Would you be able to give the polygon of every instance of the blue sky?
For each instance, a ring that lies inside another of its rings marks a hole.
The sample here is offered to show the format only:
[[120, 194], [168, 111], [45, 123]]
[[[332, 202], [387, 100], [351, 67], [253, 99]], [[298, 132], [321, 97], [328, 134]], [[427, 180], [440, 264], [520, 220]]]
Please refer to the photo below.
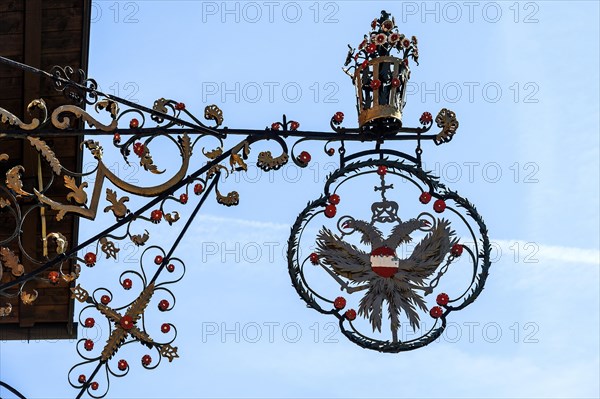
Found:
[[[353, 84], [341, 70], [349, 43], [356, 46], [382, 8], [394, 13], [401, 32], [419, 37], [420, 66], [413, 66], [404, 124], [416, 126], [421, 113], [448, 107], [457, 113], [461, 128], [451, 143], [438, 147], [428, 143], [424, 148], [425, 167], [441, 175], [441, 180], [474, 202], [487, 223], [494, 249], [492, 270], [484, 292], [474, 304], [451, 316], [449, 328], [439, 342], [410, 353], [391, 355], [367, 351], [348, 343], [329, 318], [307, 309], [290, 284], [284, 252], [290, 226], [308, 201], [320, 196], [324, 178], [335, 166], [316, 144], [307, 144], [314, 163], [303, 171], [290, 164], [278, 172], [259, 174], [252, 162], [247, 176], [232, 176], [221, 186], [240, 192], [241, 205], [228, 209], [210, 200], [175, 254], [188, 265], [185, 279], [173, 287], [178, 300], [175, 309], [164, 317], [177, 326], [180, 358], [153, 371], [142, 370], [137, 360], [144, 352], [135, 348], [124, 354], [134, 366], [126, 379], [112, 379], [110, 397], [150, 398], [243, 397], [596, 397], [600, 396], [599, 317], [599, 34], [598, 3], [590, 1], [444, 3], [440, 2], [258, 2], [143, 1], [133, 2], [98, 1], [94, 3], [90, 50], [90, 74], [105, 91], [149, 105], [162, 96], [185, 102], [188, 109], [200, 116], [206, 104], [220, 105], [228, 127], [265, 128], [285, 113], [308, 130], [326, 130], [332, 113], [344, 111], [348, 123], [355, 118]], [[75, 392], [66, 383], [66, 372], [78, 359], [73, 342], [1, 342], [0, 374], [30, 398], [68, 397]], [[124, 265], [105, 260], [82, 274], [81, 285], [116, 287], [118, 274], [140, 258], [134, 247], [122, 247]], [[157, 182], [137, 168], [131, 169], [107, 149], [106, 160], [124, 179]], [[176, 228], [163, 223], [150, 229], [154, 243], [172, 243]], [[152, 150], [156, 164], [173, 169], [173, 148]], [[96, 222], [81, 225], [82, 238], [110, 220], [101, 214]], [[251, 160], [262, 150], [277, 148], [263, 143], [253, 146]], [[360, 190], [344, 198], [345, 202], [360, 204]], [[44, 373], [44, 382], [33, 387], [30, 377]], [[93, 332], [100, 345], [108, 337], [102, 329]]]

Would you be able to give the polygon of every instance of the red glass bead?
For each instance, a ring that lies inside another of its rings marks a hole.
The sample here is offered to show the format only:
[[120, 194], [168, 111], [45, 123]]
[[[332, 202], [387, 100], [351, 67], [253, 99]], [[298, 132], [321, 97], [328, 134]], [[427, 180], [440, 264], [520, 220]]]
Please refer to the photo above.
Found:
[[184, 193], [180, 195], [180, 201], [182, 204], [186, 204], [188, 201], [188, 195]]
[[271, 129], [274, 130], [280, 130], [281, 126], [281, 124], [279, 123], [274, 123], [271, 125]]
[[161, 220], [163, 216], [163, 214], [161, 210], [153, 210], [151, 213], [151, 220], [155, 223], [159, 223]]
[[119, 143], [121, 141], [121, 137], [119, 133], [115, 133], [113, 137], [113, 141], [116, 143]]
[[84, 342], [84, 348], [88, 351], [89, 351], [93, 350], [94, 346], [94, 342], [92, 340], [88, 339]]
[[59, 277], [59, 273], [55, 271], [51, 271], [50, 273], [49, 271], [48, 277], [49, 281], [54, 284], [58, 283]]
[[176, 110], [181, 111], [185, 109], [186, 107], [184, 103], [180, 102], [176, 104], [175, 107]]
[[343, 309], [346, 305], [346, 301], [344, 297], [337, 297], [334, 301], [334, 305], [335, 309], [339, 310]]
[[329, 156], [333, 156], [335, 154], [335, 150], [333, 148], [329, 148], [327, 151], [327, 153]]
[[203, 185], [198, 183], [199, 184], [195, 184], [194, 189], [194, 193], [197, 195], [201, 194], [203, 190]]
[[169, 307], [169, 303], [168, 301], [163, 299], [159, 302], [158, 307], [160, 311], [166, 311]]
[[420, 195], [419, 200], [422, 204], [428, 204], [431, 200], [432, 197], [430, 193], [428, 192], [424, 192]]
[[85, 254], [84, 259], [85, 264], [89, 267], [91, 267], [95, 265], [96, 261], [96, 254], [91, 252], [89, 252]]
[[90, 328], [94, 327], [95, 323], [95, 319], [90, 317], [88, 318], [86, 318], [85, 322], [84, 320], [84, 325], [86, 328]]
[[172, 264], [168, 264], [170, 265], [167, 265], [166, 270], [167, 268], [167, 271], [171, 273], [174, 272], [175, 268], [176, 267]]
[[331, 218], [335, 217], [337, 210], [335, 205], [331, 204], [330, 204], [326, 206], [325, 211], [325, 216], [329, 218]]
[[163, 257], [161, 255], [157, 255], [154, 260], [154, 263], [158, 265], [162, 264], [163, 260]]
[[361, 69], [365, 69], [368, 68], [369, 65], [368, 60], [366, 60], [362, 62], [361, 65]]
[[299, 127], [300, 126], [299, 122], [295, 121], [291, 121], [290, 125], [290, 129], [293, 131], [296, 131]]
[[300, 163], [305, 165], [309, 163], [311, 159], [311, 155], [307, 152], [306, 151], [302, 151], [298, 157], [298, 160]]
[[344, 113], [342, 112], [336, 112], [333, 118], [336, 123], [342, 123], [344, 119]]
[[139, 127], [139, 123], [138, 119], [134, 118], [130, 120], [130, 127], [131, 129], [135, 129]]
[[376, 90], [378, 90], [381, 86], [381, 81], [379, 79], [375, 79], [371, 81], [370, 85], [371, 89]]
[[144, 154], [144, 145], [140, 142], [135, 142], [133, 146], [133, 150], [136, 155], [140, 157]]
[[437, 296], [436, 300], [437, 304], [443, 306], [447, 305], [449, 302], [449, 296], [445, 293], [441, 293]]
[[128, 278], [123, 280], [122, 285], [125, 290], [128, 290], [132, 288], [132, 280]]
[[79, 383], [83, 384], [85, 383], [87, 379], [85, 375], [84, 374], [80, 374], [82, 375], [79, 375], [78, 380]]
[[421, 116], [419, 120], [421, 124], [425, 124], [424, 125], [429, 123], [432, 122], [433, 118], [430, 112], [424, 112]]
[[91, 389], [93, 390], [97, 390], [99, 388], [99, 384], [96, 382], [92, 382], [90, 385]]
[[432, 318], [436, 318], [436, 319], [442, 316], [443, 314], [443, 309], [437, 305], [430, 310], [430, 315]]
[[464, 245], [456, 243], [458, 244], [454, 244], [451, 249], [451, 254], [456, 257], [458, 257], [462, 255], [463, 250], [463, 246]]
[[445, 200], [439, 199], [435, 201], [434, 204], [433, 209], [434, 207], [435, 212], [440, 213], [444, 212], [445, 208], [446, 210], [446, 205], [444, 201]]
[[127, 361], [122, 359], [118, 361], [118, 369], [122, 371], [125, 371], [128, 367], [128, 363], [126, 362]]
[[170, 324], [166, 323], [165, 323], [161, 325], [161, 332], [166, 334], [167, 333], [169, 332], [171, 328]]
[[336, 194], [332, 194], [329, 198], [328, 200], [330, 204], [337, 205], [340, 203], [340, 196]]
[[119, 322], [119, 323], [124, 330], [129, 330], [133, 328], [134, 327], [134, 323], [133, 319], [130, 315], [126, 315], [122, 317], [121, 318]]
[[400, 81], [398, 78], [393, 78], [391, 82], [392, 87], [396, 87], [395, 88], [399, 87], [401, 82]]
[[311, 253], [309, 257], [310, 261], [313, 265], [317, 265], [319, 262], [319, 256], [315, 253]]
[[106, 295], [103, 295], [101, 298], [101, 303], [105, 305], [107, 305], [111, 300], [110, 296]]
[[378, 175], [383, 176], [387, 173], [387, 167], [383, 165], [379, 165], [381, 166], [378, 166], [377, 173]]
[[354, 309], [350, 309], [346, 311], [344, 315], [345, 315], [346, 319], [347, 319], [350, 321], [352, 321], [356, 319], [357, 314], [355, 310]]
[[377, 47], [375, 43], [370, 43], [367, 47], [366, 49], [367, 53], [371, 54], [371, 53], [375, 52]]
[[147, 354], [143, 356], [141, 360], [142, 365], [147, 366], [151, 364], [152, 360], [152, 359], [149, 354], [148, 356]]

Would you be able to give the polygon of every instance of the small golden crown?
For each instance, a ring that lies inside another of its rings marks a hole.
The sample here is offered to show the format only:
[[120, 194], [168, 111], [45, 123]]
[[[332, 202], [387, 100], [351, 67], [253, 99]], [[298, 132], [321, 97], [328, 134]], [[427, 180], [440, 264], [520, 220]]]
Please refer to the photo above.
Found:
[[[357, 51], [349, 45], [349, 51], [346, 59], [344, 71], [352, 78], [356, 89], [358, 116], [359, 114], [359, 127], [382, 126], [393, 124], [401, 124], [402, 114], [405, 103], [406, 87], [410, 75], [409, 56], [418, 64], [418, 57], [417, 40], [415, 36], [409, 38], [399, 32], [394, 19], [388, 12], [382, 10], [380, 18], [372, 21], [370, 35], [365, 35]], [[401, 58], [390, 55], [394, 48]], [[349, 66], [354, 61], [354, 65]]]

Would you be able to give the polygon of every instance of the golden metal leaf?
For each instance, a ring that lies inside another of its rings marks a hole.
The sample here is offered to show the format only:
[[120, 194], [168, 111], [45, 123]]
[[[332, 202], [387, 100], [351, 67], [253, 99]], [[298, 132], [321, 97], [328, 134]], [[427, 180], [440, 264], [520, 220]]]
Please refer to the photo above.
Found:
[[[248, 142], [244, 140], [234, 147], [232, 148], [231, 152], [230, 161], [230, 165], [232, 168], [232, 173], [236, 170], [242, 170], [247, 171], [247, 166], [243, 160], [247, 159], [250, 152], [250, 148]], [[239, 166], [237, 169], [233, 166], [237, 164]], [[241, 156], [238, 154], [241, 150], [242, 152]]]
[[89, 293], [78, 284], [76, 287], [70, 289], [72, 293], [71, 295], [71, 299], [77, 299], [79, 302], [84, 303], [89, 297]]
[[35, 129], [47, 121], [47, 110], [45, 102], [41, 99], [38, 99], [31, 101], [27, 108], [28, 113], [31, 115], [32, 109], [37, 108], [41, 110], [43, 115], [42, 122], [37, 118], [32, 119], [31, 123], [27, 124], [23, 123], [18, 117], [6, 110], [0, 107], [0, 123], [7, 123], [10, 125], [17, 126], [21, 129], [30, 131]]
[[19, 263], [19, 259], [9, 248], [3, 247], [0, 250], [0, 257], [4, 266], [9, 268], [13, 276], [18, 277], [24, 274], [25, 270], [23, 265]]
[[203, 147], [202, 152], [207, 158], [211, 159], [214, 159], [221, 155], [222, 155], [223, 151], [222, 147], [219, 147], [211, 151], [205, 152]]
[[223, 113], [221, 109], [216, 105], [212, 104], [213, 105], [206, 106], [205, 109], [205, 113], [204, 115], [205, 119], [209, 120], [213, 120], [216, 122], [216, 126], [214, 127], [218, 127], [222, 124], [223, 120]]
[[101, 110], [105, 110], [111, 114], [112, 120], [116, 118], [119, 111], [118, 103], [112, 100], [108, 99], [105, 99], [100, 101], [95, 105], [95, 109], [97, 113]]
[[131, 305], [127, 311], [127, 315], [131, 316], [134, 322], [139, 320], [144, 311], [153, 295], [155, 286], [154, 287], [154, 283], [151, 283], [141, 292], [139, 296]]
[[101, 244], [101, 249], [106, 255], [107, 259], [111, 257], [112, 257], [117, 260], [117, 253], [121, 250], [115, 246], [114, 242], [109, 240], [105, 237], [102, 237], [99, 241]]
[[99, 142], [91, 140], [87, 140], [82, 143], [83, 146], [84, 144], [96, 159], [101, 160], [102, 158], [103, 153], [103, 149], [100, 145]]
[[169, 111], [168, 110], [166, 107], [167, 102], [168, 104], [168, 100], [164, 98], [161, 98], [155, 101], [152, 109], [155, 111], [165, 114]]
[[0, 162], [7, 161], [9, 158], [10, 157], [6, 154], [0, 153]]
[[101, 360], [106, 361], [112, 358], [124, 341], [128, 333], [128, 332], [121, 328], [117, 327], [112, 332], [108, 339], [106, 344], [101, 354]]
[[131, 236], [131, 238], [132, 242], [138, 246], [143, 246], [147, 242], [149, 238], [149, 234], [147, 229], [143, 235], [139, 235], [139, 234]]
[[176, 211], [172, 211], [173, 215], [170, 214], [172, 213], [168, 213], [164, 215], [165, 220], [171, 225], [176, 222], [180, 219], [180, 216], [178, 212]]
[[44, 158], [48, 161], [52, 169], [56, 175], [61, 175], [62, 167], [54, 152], [50, 148], [44, 141], [38, 138], [29, 136], [27, 138], [30, 142], [30, 143], [37, 151], [41, 153]]
[[107, 188], [106, 191], [106, 198], [112, 205], [108, 206], [104, 208], [104, 212], [112, 211], [115, 217], [122, 218], [127, 215], [129, 211], [127, 207], [124, 203], [129, 201], [129, 197], [125, 196], [117, 200], [116, 192], [112, 190]]
[[217, 201], [217, 202], [221, 204], [229, 207], [231, 206], [235, 206], [239, 204], [239, 193], [235, 191], [233, 191], [229, 193], [225, 196], [221, 195], [221, 194], [218, 189], [216, 189]]
[[21, 292], [20, 297], [21, 300], [24, 305], [32, 305], [34, 301], [38, 298], [38, 294], [37, 290], [34, 289], [32, 294], [31, 292], [31, 294], [24, 291]]
[[[231, 154], [229, 161], [231, 168], [231, 172], [244, 170], [242, 171], [247, 171], [247, 166], [240, 155], [236, 154]], [[234, 165], [238, 165], [237, 167]]]
[[6, 207], [6, 206], [10, 206], [10, 201], [5, 199], [6, 198], [0, 197], [0, 209]]
[[69, 274], [62, 274], [62, 278], [65, 282], [70, 283], [74, 281], [79, 277], [79, 273], [77, 272], [72, 272]]
[[6, 172], [6, 183], [7, 187], [14, 191], [18, 196], [30, 196], [31, 194], [23, 190], [23, 184], [21, 180], [21, 175], [19, 174], [25, 170], [23, 166], [18, 165], [11, 168], [10, 170]]
[[68, 244], [66, 237], [59, 232], [53, 232], [49, 234], [48, 234], [46, 238], [46, 240], [50, 238], [54, 238], [57, 246], [56, 249], [57, 254], [63, 254], [66, 250], [66, 248]]
[[161, 346], [160, 351], [161, 356], [167, 358], [171, 363], [174, 358], [179, 358], [179, 356], [177, 352], [178, 347], [173, 347], [169, 344], [167, 344]]
[[0, 317], [5, 317], [11, 314], [12, 310], [12, 306], [10, 303], [6, 303], [5, 307], [0, 307]]
[[257, 164], [257, 166], [264, 171], [277, 170], [288, 162], [289, 157], [287, 153], [283, 153], [279, 156], [275, 158], [272, 155], [270, 151], [266, 151], [259, 153]]
[[224, 166], [219, 164], [217, 164], [213, 166], [207, 171], [207, 179], [210, 179], [216, 175], [218, 171], [222, 170], [225, 171], [226, 175], [226, 178], [229, 174], [229, 170]]
[[88, 187], [88, 182], [82, 182], [82, 184], [78, 186], [75, 181], [76, 178], [65, 175], [64, 178], [64, 186], [74, 191], [66, 195], [67, 200], [73, 200], [77, 203], [81, 205], [87, 203], [87, 193], [83, 189]]
[[155, 197], [165, 192], [181, 181], [186, 175], [188, 170], [192, 151], [189, 136], [186, 134], [177, 138], [180, 146], [180, 154], [182, 158], [182, 163], [177, 173], [164, 183], [155, 186], [145, 187], [136, 186], [121, 179], [116, 175], [101, 161], [102, 155], [102, 149], [97, 142], [90, 140], [83, 143], [91, 150], [93, 155], [99, 161], [89, 207], [63, 204], [55, 201], [34, 189], [36, 195], [41, 203], [48, 205], [53, 209], [57, 211], [56, 219], [60, 221], [66, 213], [74, 213], [91, 220], [94, 220], [96, 216], [104, 182], [106, 178], [118, 188], [126, 192], [145, 197]]
[[[118, 312], [102, 304], [97, 304], [97, 309], [111, 321], [115, 323], [115, 328], [109, 337], [101, 355], [103, 361], [110, 359], [118, 350], [125, 340], [128, 334], [145, 343], [152, 343], [153, 341], [147, 334], [135, 326], [126, 331], [120, 324], [122, 317]], [[146, 287], [128, 309], [125, 315], [131, 317], [133, 323], [137, 323], [151, 299], [155, 289], [154, 282]]]
[[445, 108], [443, 108], [436, 117], [435, 121], [438, 127], [443, 130], [435, 136], [434, 142], [439, 145], [450, 141], [455, 133], [459, 125], [459, 123], [454, 112]]
[[143, 153], [140, 159], [140, 166], [142, 166], [145, 170], [155, 174], [161, 174], [165, 172], [165, 170], [159, 171], [157, 167], [153, 162], [152, 155], [151, 157], [150, 152], [148, 146], [144, 146], [143, 149]]
[[110, 125], [106, 125], [101, 123], [84, 110], [74, 105], [64, 105], [55, 109], [51, 116], [51, 123], [57, 128], [63, 130], [69, 128], [71, 124], [70, 118], [64, 114], [72, 114], [75, 118], [79, 118], [87, 122], [90, 127], [94, 127], [102, 131], [109, 132], [115, 131], [118, 125], [118, 122], [111, 111], [112, 121]]
[[100, 303], [98, 304], [97, 305], [97, 309], [112, 322], [117, 323], [121, 320], [122, 316], [116, 311], [109, 307]]
[[145, 344], [150, 344], [154, 342], [152, 338], [145, 332], [136, 327], [135, 327], [131, 329], [129, 333], [140, 341]]
[[191, 141], [190, 137], [186, 134], [182, 135], [184, 136], [178, 136], [178, 142], [181, 146], [181, 155], [185, 163], [185, 160], [189, 158], [192, 154], [192, 150]]

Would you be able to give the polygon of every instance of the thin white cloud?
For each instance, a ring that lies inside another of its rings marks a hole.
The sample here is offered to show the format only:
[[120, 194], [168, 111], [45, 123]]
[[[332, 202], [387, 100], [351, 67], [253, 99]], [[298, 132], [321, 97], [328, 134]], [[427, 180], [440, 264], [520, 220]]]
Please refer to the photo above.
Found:
[[201, 221], [214, 223], [214, 225], [220, 228], [228, 228], [228, 226], [235, 225], [242, 227], [275, 230], [282, 230], [289, 231], [291, 226], [286, 224], [282, 224], [269, 222], [265, 222], [236, 218], [229, 218], [211, 215], [204, 214], [197, 217]]
[[543, 263], [551, 261], [596, 265], [600, 265], [600, 251], [595, 249], [587, 249], [581, 248], [546, 245], [532, 241], [516, 240], [491, 240], [493, 246], [500, 248], [503, 254], [512, 254], [517, 256], [519, 260], [523, 261], [530, 260], [534, 263]]
[[[574, 263], [590, 265], [600, 265], [600, 250], [592, 249], [547, 245], [534, 241], [503, 239], [491, 239], [492, 251], [492, 262], [498, 261], [500, 257], [514, 257], [518, 262], [545, 263], [551, 261], [565, 263]], [[284, 232], [288, 233], [292, 225], [280, 223], [267, 222], [238, 218], [230, 218], [204, 214], [198, 217], [200, 221], [207, 222], [211, 225], [211, 230], [221, 230], [236, 231], [236, 238], [247, 237], [249, 242], [255, 240], [264, 232], [268, 232], [272, 235], [275, 231], [277, 235]], [[244, 232], [243, 228], [252, 229], [252, 231]], [[287, 240], [288, 236], [284, 235], [283, 241]], [[200, 226], [207, 226], [203, 222]]]

